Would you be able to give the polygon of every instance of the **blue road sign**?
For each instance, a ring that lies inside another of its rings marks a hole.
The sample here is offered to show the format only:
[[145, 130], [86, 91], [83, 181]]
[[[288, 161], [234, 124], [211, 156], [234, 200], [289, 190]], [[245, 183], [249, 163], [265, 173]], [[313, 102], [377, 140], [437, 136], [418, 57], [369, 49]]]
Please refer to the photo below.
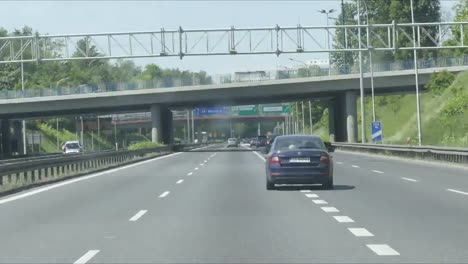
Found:
[[195, 109], [195, 116], [199, 116], [197, 117], [204, 116], [223, 115], [224, 115], [228, 114], [227, 109], [226, 107], [209, 107], [207, 108], [199, 108]]
[[381, 121], [374, 121], [376, 122], [372, 122], [372, 139], [374, 142], [378, 141], [382, 141], [382, 125]]

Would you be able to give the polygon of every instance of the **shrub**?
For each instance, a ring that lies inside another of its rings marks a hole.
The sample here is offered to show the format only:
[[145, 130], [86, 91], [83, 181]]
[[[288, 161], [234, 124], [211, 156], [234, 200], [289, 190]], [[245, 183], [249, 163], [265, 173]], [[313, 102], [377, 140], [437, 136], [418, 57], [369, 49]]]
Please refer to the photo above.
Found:
[[128, 147], [128, 150], [132, 150], [147, 149], [162, 147], [163, 145], [156, 143], [155, 143], [148, 141], [143, 141], [145, 142], [140, 142], [133, 144]]
[[432, 74], [431, 79], [426, 85], [426, 88], [434, 94], [438, 96], [439, 95], [454, 82], [456, 76], [452, 73], [447, 71], [443, 71]]

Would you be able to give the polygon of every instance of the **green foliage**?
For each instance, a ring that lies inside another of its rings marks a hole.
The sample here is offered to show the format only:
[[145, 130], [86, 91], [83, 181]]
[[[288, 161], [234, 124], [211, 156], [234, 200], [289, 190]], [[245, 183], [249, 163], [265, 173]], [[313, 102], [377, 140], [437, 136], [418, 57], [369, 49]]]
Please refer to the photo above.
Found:
[[432, 75], [430, 81], [427, 85], [426, 83], [426, 88], [436, 95], [437, 96], [439, 95], [454, 82], [456, 76], [452, 73], [445, 70], [441, 72], [437, 72], [433, 74]]
[[446, 104], [446, 105], [443, 109], [443, 114], [448, 118], [452, 118], [455, 116], [464, 114], [468, 109], [468, 93], [464, 93], [464, 94], [458, 96], [453, 100], [452, 100]]
[[[369, 0], [361, 1], [361, 24], [389, 24], [393, 21], [400, 23], [406, 23], [411, 22], [411, 14], [410, 1], [404, 0]], [[415, 21], [419, 23], [426, 22], [435, 22], [440, 21], [441, 17], [440, 0], [414, 0]], [[357, 3], [358, 0], [354, 0], [344, 4], [344, 17], [341, 11], [336, 21], [336, 25], [343, 25], [343, 18], [345, 19], [344, 24], [348, 25], [357, 24], [358, 20]], [[411, 59], [412, 57], [412, 51], [399, 51], [394, 54], [390, 51], [386, 52], [375, 52], [373, 59], [374, 63]], [[358, 53], [354, 52], [338, 52], [332, 54], [334, 65], [341, 67], [347, 66], [349, 70], [357, 60]], [[345, 30], [338, 28], [336, 32], [333, 46], [341, 49], [345, 39]], [[419, 55], [424, 58], [437, 57], [437, 51], [422, 50]], [[421, 45], [428, 46], [435, 46], [430, 37], [422, 37]], [[408, 46], [410, 40], [405, 38], [399, 38], [398, 46]], [[383, 47], [384, 44], [372, 37], [372, 47]], [[356, 47], [358, 44], [357, 38], [348, 38], [348, 45]], [[432, 28], [426, 27], [430, 35], [434, 35], [436, 28]], [[386, 29], [373, 29], [377, 33], [386, 34]], [[361, 35], [363, 40], [367, 39], [366, 30], [361, 30]], [[412, 35], [411, 27], [407, 29], [407, 34]], [[358, 36], [358, 30], [354, 30], [353, 34]], [[364, 53], [364, 57], [366, 61], [368, 54]], [[351, 33], [348, 28], [347, 33], [349, 37]]]
[[163, 145], [156, 143], [155, 143], [148, 141], [143, 141], [145, 142], [141, 142], [133, 144], [128, 147], [128, 150], [132, 150], [147, 149], [162, 147]]

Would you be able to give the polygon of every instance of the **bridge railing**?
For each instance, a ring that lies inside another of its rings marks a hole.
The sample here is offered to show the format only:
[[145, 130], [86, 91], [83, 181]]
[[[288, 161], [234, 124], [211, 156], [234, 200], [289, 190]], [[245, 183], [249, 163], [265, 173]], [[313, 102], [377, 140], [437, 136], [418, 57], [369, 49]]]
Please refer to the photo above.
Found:
[[[111, 83], [85, 84], [74, 87], [40, 88], [29, 88], [24, 91], [18, 90], [0, 90], [0, 99], [8, 99], [38, 97], [83, 94], [122, 91], [161, 88], [191, 86], [232, 83], [253, 82], [258, 82], [285, 79], [320, 77], [329, 75], [328, 68], [321, 68], [317, 66], [311, 66], [293, 69], [280, 69], [265, 71], [256, 71], [248, 73], [244, 72], [240, 73], [218, 74], [207, 77], [201, 77], [195, 73], [184, 78], [165, 78], [150, 80], [143, 80], [121, 83]], [[433, 59], [420, 59], [417, 66], [421, 69], [461, 66], [468, 66], [468, 56], [461, 56], [459, 57], [444, 57]], [[400, 61], [381, 63], [374, 63], [373, 68], [375, 73], [405, 70], [410, 70], [414, 69], [414, 64], [413, 60]], [[357, 64], [339, 67], [332, 66], [331, 75], [335, 76], [339, 75], [356, 74], [360, 72]], [[370, 64], [366, 61], [363, 65], [363, 73], [369, 73], [370, 69]]]
[[433, 146], [416, 146], [394, 145], [370, 144], [348, 143], [332, 143], [336, 148], [342, 150], [386, 155], [400, 157], [424, 160], [440, 161], [460, 164], [463, 165], [468, 166], [468, 148], [462, 148], [439, 147]]
[[168, 154], [174, 151], [184, 151], [194, 149], [201, 146], [201, 144], [192, 144], [190, 145], [179, 145], [159, 147], [159, 148], [135, 150], [113, 151], [109, 151], [85, 154], [68, 154], [11, 160], [0, 163], [0, 193], [6, 192], [57, 181], [107, 169]]

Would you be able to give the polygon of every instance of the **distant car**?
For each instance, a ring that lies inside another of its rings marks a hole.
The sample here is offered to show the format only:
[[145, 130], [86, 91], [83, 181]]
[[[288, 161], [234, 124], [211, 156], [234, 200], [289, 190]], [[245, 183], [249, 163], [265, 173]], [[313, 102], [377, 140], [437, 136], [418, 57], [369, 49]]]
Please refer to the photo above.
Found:
[[79, 153], [82, 151], [82, 147], [79, 141], [67, 141], [62, 147], [62, 149], [63, 153], [67, 154], [74, 153]]
[[320, 137], [316, 136], [309, 136], [292, 135], [288, 136], [277, 136], [271, 148], [268, 159], [266, 161], [266, 190], [273, 190], [276, 184], [322, 184], [323, 189], [333, 189], [333, 161], [332, 156], [328, 153], [334, 151], [333, 147], [329, 144], [324, 144]]
[[257, 148], [264, 147], [266, 146], [267, 138], [266, 136], [259, 136], [257, 137], [256, 146]]
[[250, 147], [256, 147], [257, 139], [256, 138], [252, 138], [250, 141]]
[[239, 142], [238, 142], [237, 138], [230, 138], [229, 137], [227, 146], [228, 148], [231, 147], [237, 147], [239, 146]]

